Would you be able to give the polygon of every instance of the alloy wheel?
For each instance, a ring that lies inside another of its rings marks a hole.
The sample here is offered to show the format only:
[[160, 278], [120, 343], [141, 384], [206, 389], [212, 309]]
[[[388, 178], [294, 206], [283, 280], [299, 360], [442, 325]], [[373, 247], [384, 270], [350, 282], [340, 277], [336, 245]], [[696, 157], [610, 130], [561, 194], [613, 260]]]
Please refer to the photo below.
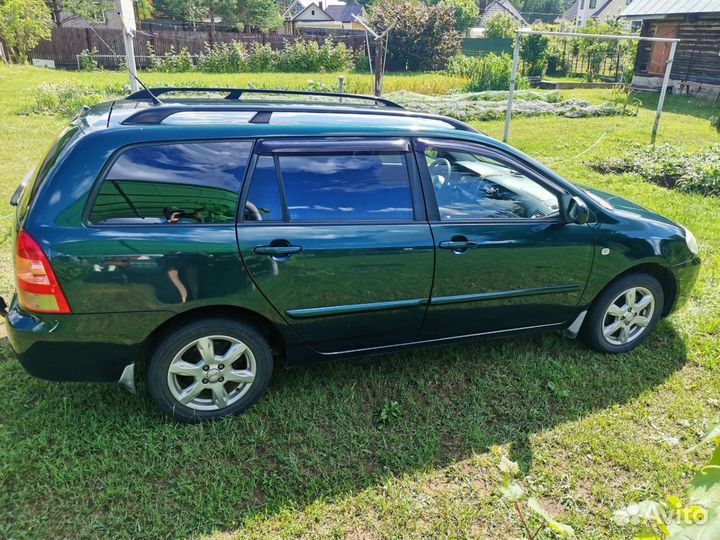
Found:
[[621, 346], [636, 340], [645, 332], [652, 320], [655, 309], [655, 299], [651, 291], [643, 287], [632, 287], [619, 294], [609, 305], [603, 317], [602, 332], [604, 339], [612, 345]]
[[233, 404], [249, 391], [255, 379], [256, 373], [256, 363], [254, 355], [246, 344], [235, 338], [222, 335], [211, 335], [194, 340], [184, 347], [173, 359], [168, 368], [167, 381], [172, 396], [180, 403], [192, 409], [202, 411], [215, 411], [223, 409]]

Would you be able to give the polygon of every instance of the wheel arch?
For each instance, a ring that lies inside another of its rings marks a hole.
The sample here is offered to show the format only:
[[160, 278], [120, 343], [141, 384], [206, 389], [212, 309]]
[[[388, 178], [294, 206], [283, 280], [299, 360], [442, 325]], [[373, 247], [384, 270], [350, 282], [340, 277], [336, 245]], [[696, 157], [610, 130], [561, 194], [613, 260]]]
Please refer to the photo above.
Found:
[[[154, 350], [165, 337], [177, 329], [200, 318], [223, 318], [236, 320], [251, 325], [257, 329], [268, 339], [274, 356], [284, 363], [286, 356], [286, 339], [275, 323], [254, 311], [242, 307], [226, 305], [216, 305], [199, 307], [176, 314], [164, 322], [150, 333], [143, 344], [142, 364], [146, 364]], [[143, 365], [143, 370], [147, 366]]]
[[618, 280], [628, 275], [639, 273], [645, 273], [650, 275], [657, 279], [661, 285], [663, 289], [664, 298], [662, 316], [665, 317], [671, 313], [677, 300], [678, 290], [677, 281], [671, 270], [662, 264], [655, 262], [646, 262], [629, 267], [621, 273], [615, 276], [600, 289], [597, 292], [593, 298], [591, 304], [609, 287]]

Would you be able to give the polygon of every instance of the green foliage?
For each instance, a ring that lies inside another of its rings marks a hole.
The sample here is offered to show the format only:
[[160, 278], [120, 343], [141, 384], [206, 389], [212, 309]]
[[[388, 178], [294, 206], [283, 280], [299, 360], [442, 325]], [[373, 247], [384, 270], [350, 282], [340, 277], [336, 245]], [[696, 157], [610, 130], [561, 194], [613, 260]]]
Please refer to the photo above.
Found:
[[387, 427], [398, 421], [402, 416], [402, 412], [400, 406], [397, 401], [385, 401], [382, 406], [379, 413], [379, 427]]
[[0, 6], [0, 36], [8, 46], [11, 59], [18, 62], [26, 62], [28, 54], [40, 41], [51, 38], [52, 22], [51, 13], [43, 0], [5, 0]]
[[720, 196], [720, 143], [704, 151], [696, 152], [687, 151], [683, 147], [666, 144], [656, 146], [638, 147], [620, 157], [614, 158], [597, 159], [589, 163], [592, 168], [600, 172], [613, 174], [634, 173], [641, 175], [645, 180], [670, 188], [676, 188], [683, 191], [700, 193], [705, 195]]
[[442, 3], [450, 7], [454, 10], [455, 20], [455, 28], [460, 34], [464, 34], [472, 27], [478, 23], [480, 12], [478, 4], [475, 0], [441, 0]]
[[648, 500], [622, 508], [614, 513], [615, 522], [621, 525], [641, 523], [642, 531], [641, 536], [637, 536], [636, 540], [648, 539], [659, 540], [701, 540], [720, 537], [720, 418], [715, 423], [699, 443], [689, 451], [692, 451], [711, 442], [716, 447], [709, 461], [696, 473], [682, 498], [672, 495], [667, 496], [665, 501], [656, 501]]
[[[468, 91], [477, 92], [492, 90], [508, 90], [512, 68], [512, 58], [506, 54], [497, 55], [491, 53], [484, 56], [471, 57], [460, 54], [453, 56], [448, 63], [447, 74], [467, 77], [470, 81], [467, 87]], [[516, 83], [516, 89], [528, 88], [529, 84], [527, 78], [518, 76]]]
[[[330, 36], [322, 44], [312, 41], [299, 40], [292, 43], [286, 41], [283, 50], [274, 51], [269, 44], [252, 43], [249, 47], [239, 42], [221, 43], [212, 48], [206, 43], [205, 49], [199, 56], [196, 71], [227, 73], [252, 72], [331, 72], [352, 70], [354, 66], [354, 53], [343, 43], [335, 44]], [[162, 64], [151, 57], [151, 64], [155, 70], [168, 71], [180, 71], [161, 69]], [[191, 64], [186, 71], [192, 69]]]
[[399, 0], [392, 2], [381, 2], [374, 5], [371, 16], [371, 26], [381, 33], [393, 23], [397, 23], [389, 35], [386, 69], [390, 71], [426, 71], [444, 69], [449, 58], [460, 49], [460, 36], [455, 29], [455, 11], [453, 6], [443, 3], [430, 6], [410, 0]]
[[547, 36], [534, 34], [524, 37], [520, 51], [520, 55], [527, 66], [527, 76], [538, 76], [542, 77], [547, 66], [547, 61], [546, 56], [550, 41]]
[[720, 116], [711, 116], [709, 119], [710, 125], [713, 127], [720, 133]]
[[488, 19], [485, 24], [485, 37], [490, 38], [515, 38], [515, 32], [519, 27], [518, 23], [511, 15], [504, 13], [499, 13]]
[[136, 0], [135, 3], [136, 16], [141, 21], [149, 19], [153, 17], [155, 9], [153, 2], [153, 0]]
[[[493, 452], [501, 456], [497, 467], [502, 477], [502, 483], [499, 489], [502, 500], [511, 506], [517, 514], [518, 518], [528, 540], [535, 540], [546, 526], [561, 538], [575, 538], [575, 533], [573, 528], [556, 520], [542, 505], [537, 499], [528, 496], [527, 491], [523, 486], [518, 478], [520, 471], [518, 463], [510, 460], [502, 453], [499, 447], [492, 447]], [[541, 522], [538, 526], [530, 521], [530, 515]]]
[[343, 43], [335, 44], [330, 36], [320, 45], [314, 41], [308, 41], [300, 40], [293, 43], [286, 43], [283, 52], [277, 55], [276, 66], [277, 71], [292, 72], [307, 72], [340, 71], [352, 69], [354, 63], [353, 52]]
[[91, 106], [125, 94], [128, 89], [123, 85], [111, 85], [104, 87], [98, 87], [69, 83], [43, 83], [32, 91], [32, 103], [20, 109], [19, 114], [61, 114], [68, 117], [73, 116], [84, 106]]
[[79, 69], [82, 71], [93, 71], [99, 69], [98, 63], [96, 57], [98, 53], [97, 49], [94, 46], [91, 51], [87, 49], [85, 49], [80, 53], [79, 58]]
[[52, 13], [53, 21], [59, 26], [68, 21], [80, 16], [91, 23], [95, 20], [102, 20], [106, 12], [111, 11], [114, 7], [114, 2], [111, 0], [45, 0], [45, 3]]
[[278, 4], [273, 0], [156, 0], [156, 9], [180, 19], [192, 22], [202, 22], [209, 18], [220, 17], [224, 25], [234, 27], [241, 31], [250, 32], [265, 32], [282, 27], [283, 21]]
[[623, 115], [637, 115], [639, 108], [642, 104], [636, 93], [629, 84], [618, 83], [614, 86], [610, 96], [610, 101], [621, 110]]
[[[588, 70], [585, 74], [586, 79], [590, 82], [595, 81], [598, 77], [603, 64], [608, 57], [616, 53], [617, 47], [621, 46], [619, 42], [611, 41], [605, 39], [588, 37], [584, 38], [578, 38], [574, 46], [576, 46], [579, 54], [585, 56], [588, 60], [589, 65]], [[591, 19], [583, 30], [584, 33], [593, 34], [621, 34], [624, 30], [619, 24], [599, 23]]]

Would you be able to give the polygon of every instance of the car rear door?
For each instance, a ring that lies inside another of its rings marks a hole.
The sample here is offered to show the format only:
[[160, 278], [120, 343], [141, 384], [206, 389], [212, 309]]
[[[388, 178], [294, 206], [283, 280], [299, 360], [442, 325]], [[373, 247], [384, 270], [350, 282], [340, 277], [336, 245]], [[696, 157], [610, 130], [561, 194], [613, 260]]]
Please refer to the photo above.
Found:
[[432, 339], [524, 329], [540, 328], [566, 322], [577, 314], [577, 305], [590, 273], [593, 256], [593, 234], [590, 226], [562, 222], [558, 214], [558, 198], [563, 189], [511, 156], [481, 145], [456, 141], [418, 139], [416, 143], [418, 161], [427, 200], [429, 217], [437, 249], [435, 279], [427, 316], [421, 332], [421, 339]]
[[432, 236], [426, 217], [417, 170], [408, 140], [402, 139], [334, 139], [274, 140], [257, 141], [249, 178], [243, 191], [238, 227], [238, 241], [241, 254], [254, 283], [307, 343], [318, 350], [327, 353], [384, 346], [416, 340], [429, 301], [434, 265], [434, 252]]

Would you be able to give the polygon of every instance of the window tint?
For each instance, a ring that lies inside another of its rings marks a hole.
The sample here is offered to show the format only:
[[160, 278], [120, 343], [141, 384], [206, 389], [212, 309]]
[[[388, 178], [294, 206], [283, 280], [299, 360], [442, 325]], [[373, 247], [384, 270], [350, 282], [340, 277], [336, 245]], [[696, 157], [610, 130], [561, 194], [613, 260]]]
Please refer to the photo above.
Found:
[[147, 223], [168, 224], [191, 223], [234, 223], [240, 189], [252, 143], [243, 141], [215, 142], [145, 145], [128, 149], [114, 163], [103, 181], [90, 214], [90, 222], [98, 224], [127, 224]]
[[484, 156], [455, 150], [432, 149], [424, 151], [436, 196], [441, 220], [486, 219], [537, 219], [556, 216], [558, 212], [558, 200], [556, 195], [532, 179], [508, 165]]
[[404, 154], [394, 153], [374, 153], [370, 154], [351, 154], [284, 156], [279, 157], [289, 214], [291, 221], [358, 221], [413, 220], [413, 211], [409, 177]]
[[269, 156], [259, 156], [252, 177], [244, 211], [244, 221], [283, 221], [283, 215], [280, 191], [273, 158]]

